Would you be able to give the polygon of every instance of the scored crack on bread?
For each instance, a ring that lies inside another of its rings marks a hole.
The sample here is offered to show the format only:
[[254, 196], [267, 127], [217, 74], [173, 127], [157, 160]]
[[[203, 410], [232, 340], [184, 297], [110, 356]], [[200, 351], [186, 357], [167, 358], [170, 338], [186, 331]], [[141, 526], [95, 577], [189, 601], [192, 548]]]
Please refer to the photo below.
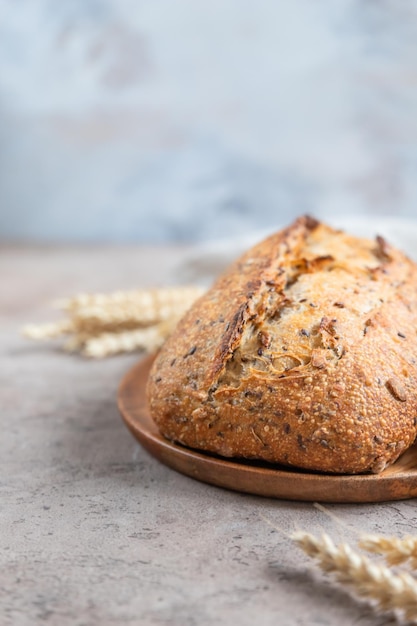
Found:
[[399, 457], [415, 440], [417, 427], [417, 266], [379, 236], [373, 241], [350, 236], [306, 216], [296, 220], [292, 225], [255, 246], [234, 263], [190, 309], [157, 355], [150, 374], [147, 391], [151, 414], [161, 433], [168, 439], [222, 456], [256, 459], [313, 470], [338, 473], [380, 472]]

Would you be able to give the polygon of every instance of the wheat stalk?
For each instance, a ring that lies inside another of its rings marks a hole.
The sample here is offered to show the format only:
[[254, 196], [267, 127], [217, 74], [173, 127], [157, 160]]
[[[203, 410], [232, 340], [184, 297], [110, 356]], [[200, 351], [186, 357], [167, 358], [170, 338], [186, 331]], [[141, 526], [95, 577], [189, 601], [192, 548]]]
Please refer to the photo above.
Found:
[[291, 537], [304, 552], [315, 559], [323, 571], [333, 574], [338, 581], [351, 587], [360, 596], [374, 601], [379, 608], [384, 611], [401, 610], [408, 620], [417, 620], [417, 581], [407, 572], [395, 574], [387, 567], [373, 563], [367, 557], [360, 555], [344, 542], [337, 547], [328, 535], [324, 534], [319, 538], [305, 532], [296, 532]]
[[[403, 538], [399, 538], [394, 536], [388, 537], [372, 534], [363, 534], [356, 531], [359, 536], [359, 547], [371, 553], [383, 555], [388, 564], [393, 565], [399, 565], [408, 561], [412, 568], [417, 568], [417, 536], [407, 536]], [[342, 520], [340, 519], [320, 503], [314, 503], [314, 507], [333, 519], [339, 525], [343, 524]]]
[[36, 340], [51, 339], [73, 332], [75, 330], [73, 322], [65, 319], [61, 321], [39, 325], [29, 324], [23, 327], [22, 333], [25, 337]]
[[182, 287], [174, 287], [120, 291], [107, 294], [80, 294], [74, 297], [56, 302], [56, 306], [68, 312], [73, 312], [77, 315], [92, 317], [109, 321], [114, 317], [116, 320], [121, 317], [131, 316], [136, 319], [139, 315], [142, 322], [151, 322], [169, 317], [172, 310], [185, 305], [190, 304], [203, 293], [203, 289], [196, 286], [186, 286]]
[[82, 351], [84, 355], [93, 358], [101, 358], [124, 352], [132, 352], [139, 349], [151, 352], [159, 348], [163, 343], [167, 337], [171, 329], [169, 325], [161, 324], [147, 328], [116, 333], [104, 333], [96, 337], [87, 339], [84, 344]]
[[202, 288], [195, 286], [160, 288], [159, 289], [122, 291], [106, 294], [82, 294], [59, 302], [55, 305], [67, 312], [69, 318], [55, 323], [27, 326], [21, 330], [26, 337], [37, 340], [52, 339], [66, 334], [68, 338], [63, 347], [70, 352], [78, 351], [89, 357], [100, 358], [121, 352], [130, 352], [134, 350], [145, 350], [149, 352], [158, 348], [172, 331], [179, 319], [191, 305], [203, 292]]
[[372, 553], [383, 555], [387, 562], [391, 565], [397, 565], [409, 561], [413, 568], [417, 568], [417, 538], [410, 536], [402, 538], [392, 537], [386, 537], [375, 535], [364, 535], [359, 542], [360, 547]]

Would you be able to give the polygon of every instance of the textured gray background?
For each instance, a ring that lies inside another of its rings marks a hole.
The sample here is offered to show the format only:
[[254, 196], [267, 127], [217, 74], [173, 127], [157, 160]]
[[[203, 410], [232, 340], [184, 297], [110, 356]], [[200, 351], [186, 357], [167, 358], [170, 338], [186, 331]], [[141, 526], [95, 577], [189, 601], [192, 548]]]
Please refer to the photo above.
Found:
[[196, 0], [89, 0], [52, 2], [48, 0], [0, 0], [0, 238], [155, 241], [214, 238], [282, 224], [305, 211], [320, 216], [355, 214], [417, 216], [417, 2], [339, 0], [277, 2], [273, 0], [246, 1]]

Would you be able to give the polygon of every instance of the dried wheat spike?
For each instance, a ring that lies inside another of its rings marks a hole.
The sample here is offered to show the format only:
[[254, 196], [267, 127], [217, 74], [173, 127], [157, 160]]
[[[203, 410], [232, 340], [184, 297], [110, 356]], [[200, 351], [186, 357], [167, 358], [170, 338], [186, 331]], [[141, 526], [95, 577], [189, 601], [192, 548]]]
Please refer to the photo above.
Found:
[[198, 287], [178, 287], [173, 288], [146, 290], [138, 290], [105, 295], [101, 294], [91, 295], [82, 295], [61, 304], [66, 310], [72, 320], [75, 334], [95, 336], [105, 333], [118, 333], [132, 330], [182, 316], [195, 300], [201, 295], [203, 290]]
[[359, 596], [375, 601], [378, 608], [384, 611], [400, 610], [408, 620], [417, 620], [417, 581], [408, 573], [393, 574], [388, 567], [372, 563], [367, 557], [357, 554], [348, 544], [335, 545], [329, 536], [323, 534], [319, 539], [306, 532], [297, 532], [291, 537], [304, 552], [315, 559], [323, 571], [334, 574], [335, 578], [341, 583], [350, 586]]
[[62, 336], [70, 333], [74, 331], [74, 326], [72, 320], [62, 320], [58, 322], [48, 323], [38, 325], [32, 324], [24, 326], [21, 333], [26, 337], [35, 340], [50, 339]]
[[85, 343], [82, 351], [84, 355], [93, 358], [101, 358], [123, 352], [131, 352], [140, 349], [151, 352], [159, 348], [165, 340], [172, 329], [172, 326], [168, 324], [160, 324], [150, 327], [117, 333], [104, 333], [96, 337], [87, 339]]
[[396, 537], [385, 537], [374, 535], [367, 535], [362, 537], [359, 546], [369, 552], [382, 555], [390, 565], [397, 565], [405, 562], [409, 560], [412, 567], [417, 568], [417, 537], [409, 536], [401, 539]]
[[184, 287], [177, 287], [154, 289], [145, 289], [115, 292], [110, 294], [84, 294], [59, 302], [60, 307], [78, 317], [99, 319], [105, 323], [128, 319], [140, 319], [141, 323], [147, 324], [169, 318], [180, 306], [181, 309], [188, 308], [205, 290], [196, 286], [186, 286]]
[[59, 303], [59, 307], [67, 312], [69, 319], [58, 323], [27, 326], [23, 331], [25, 335], [34, 339], [48, 339], [66, 334], [70, 336], [64, 345], [64, 349], [70, 352], [79, 351], [88, 356], [98, 358], [121, 352], [128, 352], [138, 349], [150, 351], [157, 349], [167, 337], [179, 319], [204, 290], [195, 286], [158, 289], [125, 291], [108, 294], [82, 294]]

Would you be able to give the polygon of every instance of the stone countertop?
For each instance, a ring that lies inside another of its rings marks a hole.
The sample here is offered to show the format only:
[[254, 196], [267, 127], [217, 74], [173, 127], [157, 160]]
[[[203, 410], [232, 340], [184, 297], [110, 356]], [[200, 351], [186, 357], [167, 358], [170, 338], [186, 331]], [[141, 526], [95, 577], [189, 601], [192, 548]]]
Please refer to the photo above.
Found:
[[[342, 589], [323, 576], [284, 534], [297, 529], [329, 533], [336, 539], [356, 540], [354, 531], [412, 534], [417, 522], [414, 501], [367, 505], [328, 505], [329, 510], [344, 521], [343, 529], [309, 503], [272, 500], [228, 491], [197, 482], [162, 465], [137, 444], [120, 420], [116, 405], [117, 386], [124, 373], [139, 359], [138, 355], [120, 356], [101, 361], [90, 361], [63, 353], [49, 344], [32, 344], [17, 334], [21, 324], [44, 321], [52, 317], [48, 301], [78, 292], [163, 285], [173, 265], [181, 262], [188, 250], [178, 247], [142, 248], [128, 247], [2, 247], [0, 273], [3, 295], [1, 318], [1, 445], [0, 619], [1, 625], [26, 626], [40, 624], [79, 626], [137, 624], [165, 626], [224, 625], [347, 625], [376, 626], [388, 623], [389, 618], [376, 616], [367, 605], [354, 600]], [[265, 518], [282, 531], [276, 530], [265, 522]]]

